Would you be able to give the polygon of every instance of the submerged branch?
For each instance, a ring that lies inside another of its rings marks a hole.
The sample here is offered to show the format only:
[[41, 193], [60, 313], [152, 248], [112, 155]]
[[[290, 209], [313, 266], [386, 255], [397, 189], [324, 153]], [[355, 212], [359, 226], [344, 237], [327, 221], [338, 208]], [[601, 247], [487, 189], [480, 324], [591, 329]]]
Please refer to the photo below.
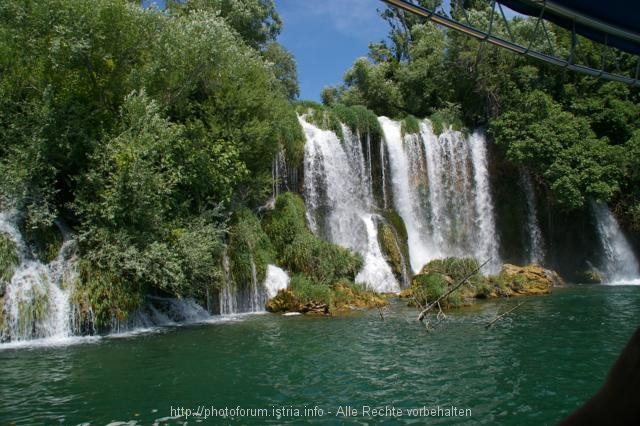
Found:
[[486, 325], [485, 328], [489, 328], [495, 323], [501, 319], [505, 316], [513, 311], [522, 305], [525, 302], [521, 302], [509, 310], [499, 315]]

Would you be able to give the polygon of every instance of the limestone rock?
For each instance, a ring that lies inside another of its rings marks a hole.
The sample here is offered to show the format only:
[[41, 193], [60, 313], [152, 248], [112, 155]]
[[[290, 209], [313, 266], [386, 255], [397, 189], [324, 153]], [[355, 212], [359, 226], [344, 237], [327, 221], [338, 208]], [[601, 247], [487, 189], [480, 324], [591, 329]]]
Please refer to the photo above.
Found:
[[546, 294], [551, 293], [553, 287], [559, 286], [564, 284], [562, 278], [554, 271], [546, 269], [539, 265], [534, 264], [526, 266], [520, 266], [509, 264], [504, 264], [502, 270], [497, 278], [498, 282], [504, 285], [514, 295], [529, 295]]

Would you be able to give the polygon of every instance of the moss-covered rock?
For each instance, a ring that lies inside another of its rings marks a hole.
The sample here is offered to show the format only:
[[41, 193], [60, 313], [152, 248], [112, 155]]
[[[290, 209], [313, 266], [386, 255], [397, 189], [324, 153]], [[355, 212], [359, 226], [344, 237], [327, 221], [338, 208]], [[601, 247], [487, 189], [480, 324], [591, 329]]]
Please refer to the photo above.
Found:
[[595, 269], [590, 269], [577, 274], [577, 278], [579, 282], [586, 284], [600, 284], [603, 282], [603, 278], [600, 272]]
[[399, 242], [398, 242], [395, 234], [389, 225], [381, 223], [378, 230], [378, 239], [381, 250], [387, 262], [390, 266], [394, 275], [401, 283], [406, 270], [404, 259], [401, 251]]
[[14, 241], [10, 239], [8, 235], [0, 232], [0, 296], [4, 296], [5, 287], [6, 283], [10, 281], [19, 263], [18, 249]]
[[495, 279], [498, 285], [502, 288], [506, 287], [510, 295], [535, 295], [551, 293], [553, 287], [563, 285], [563, 280], [556, 272], [546, 269], [539, 265], [520, 266], [509, 264], [504, 264], [500, 273]]
[[276, 313], [297, 312], [308, 314], [314, 314], [329, 315], [353, 309], [364, 309], [384, 306], [388, 303], [386, 299], [361, 285], [345, 281], [339, 281], [330, 286], [315, 283], [301, 275], [297, 275], [291, 278], [290, 288], [279, 291], [276, 296], [268, 301], [266, 305], [267, 311]]
[[331, 307], [332, 312], [354, 309], [366, 309], [385, 306], [389, 303], [385, 298], [373, 291], [360, 284], [356, 284], [344, 281], [340, 281], [332, 285], [333, 295]]
[[451, 258], [437, 259], [426, 264], [418, 274], [413, 277], [411, 287], [401, 293], [400, 297], [409, 299], [408, 305], [419, 305], [424, 306], [436, 300], [466, 277], [472, 274], [465, 283], [440, 302], [442, 308], [451, 308], [472, 304], [477, 299], [530, 295], [546, 294], [551, 292], [552, 287], [562, 285], [564, 280], [555, 272], [537, 265], [519, 266], [508, 264], [504, 265], [500, 274], [490, 277], [486, 277], [477, 272], [478, 262], [471, 258]]

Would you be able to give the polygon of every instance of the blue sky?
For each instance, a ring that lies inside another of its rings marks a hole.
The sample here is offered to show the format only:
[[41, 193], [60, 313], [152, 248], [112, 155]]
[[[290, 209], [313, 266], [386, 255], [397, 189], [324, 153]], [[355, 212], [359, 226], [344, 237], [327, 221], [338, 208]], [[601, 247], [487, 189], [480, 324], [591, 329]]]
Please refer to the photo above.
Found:
[[383, 40], [387, 33], [387, 25], [378, 15], [376, 10], [386, 7], [381, 0], [275, 0], [276, 8], [283, 21], [283, 28], [278, 40], [284, 46], [296, 57], [300, 88], [300, 98], [319, 101], [322, 88], [327, 85], [341, 84], [343, 75], [358, 57], [367, 55], [369, 43]]
[[[283, 28], [278, 41], [294, 55], [297, 62], [300, 88], [300, 99], [319, 101], [322, 88], [327, 85], [341, 84], [343, 75], [358, 57], [367, 55], [369, 43], [379, 41], [385, 38], [387, 31], [386, 23], [377, 15], [377, 10], [386, 7], [382, 0], [274, 0], [277, 10], [283, 21]], [[164, 0], [143, 0], [143, 5], [148, 6], [154, 4], [164, 8]]]

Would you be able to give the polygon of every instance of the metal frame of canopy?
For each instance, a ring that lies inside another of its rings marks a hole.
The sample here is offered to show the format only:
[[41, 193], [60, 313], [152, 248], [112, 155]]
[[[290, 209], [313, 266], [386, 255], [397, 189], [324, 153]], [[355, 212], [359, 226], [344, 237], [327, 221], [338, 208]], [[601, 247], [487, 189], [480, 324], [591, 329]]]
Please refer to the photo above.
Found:
[[[495, 0], [489, 0], [491, 11], [487, 29], [472, 24], [466, 11], [460, 4], [460, 0], [451, 0], [451, 6], [459, 8], [464, 21], [449, 17], [443, 10], [431, 9], [419, 5], [407, 0], [381, 0], [384, 2], [399, 9], [422, 17], [430, 21], [488, 43], [570, 70], [606, 80], [620, 82], [640, 88], [640, 43], [640, 35], [605, 23], [591, 17], [579, 14], [554, 3], [541, 0], [509, 1], [499, 2]], [[525, 11], [535, 19], [535, 28], [526, 45], [515, 40], [502, 3], [508, 4], [523, 3], [526, 9], [518, 8], [519, 13]], [[569, 31], [571, 36], [571, 44], [567, 58], [561, 57], [555, 52], [545, 23], [548, 19]], [[579, 45], [579, 34], [600, 43], [600, 63], [596, 66], [589, 65], [586, 60], [581, 63], [577, 62], [577, 49]], [[622, 70], [616, 56], [622, 51], [636, 56], [634, 69]], [[543, 35], [548, 45], [548, 53], [533, 48], [534, 41]], [[494, 21], [500, 18], [506, 30], [506, 35], [495, 34]], [[609, 38], [616, 38], [617, 44], [626, 47], [623, 51], [608, 42]], [[537, 16], [532, 15], [537, 10]]]

